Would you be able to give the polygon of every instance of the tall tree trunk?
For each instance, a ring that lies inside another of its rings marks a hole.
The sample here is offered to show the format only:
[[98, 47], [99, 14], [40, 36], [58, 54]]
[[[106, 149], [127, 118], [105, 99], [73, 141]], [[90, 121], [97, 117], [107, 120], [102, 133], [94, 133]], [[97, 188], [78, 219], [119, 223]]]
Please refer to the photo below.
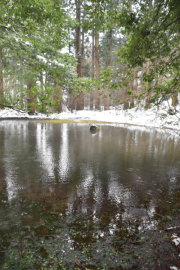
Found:
[[[3, 104], [3, 99], [4, 95], [3, 88], [3, 79], [2, 64], [2, 59], [3, 49], [4, 48], [0, 47], [0, 104]], [[0, 109], [4, 107], [0, 105]]]
[[[95, 60], [96, 74], [96, 78], [98, 81], [100, 77], [100, 73], [99, 58], [99, 30], [96, 30], [95, 33]], [[100, 98], [98, 90], [96, 90], [95, 93], [95, 109], [98, 110], [100, 109]]]
[[82, 110], [83, 108], [83, 99], [82, 94], [79, 94], [77, 97], [77, 101], [76, 105], [77, 103], [76, 108], [78, 110]]
[[[94, 52], [95, 48], [94, 37], [94, 30], [92, 30], [92, 62], [91, 73], [91, 77], [94, 78], [95, 73], [94, 66], [95, 62], [94, 64]], [[90, 110], [93, 110], [94, 97], [94, 93], [90, 93]]]
[[[146, 85], [146, 96], [145, 105], [147, 108], [150, 104], [151, 91], [150, 88], [150, 84], [147, 80]], [[149, 76], [150, 72], [150, 61], [151, 60], [147, 59], [146, 68], [146, 72]]]
[[92, 64], [91, 77], [94, 78], [95, 73], [94, 66], [95, 64], [94, 59], [95, 53], [94, 52], [95, 48], [94, 35], [94, 30], [92, 30]]
[[59, 84], [58, 80], [59, 79], [55, 80], [55, 101], [57, 101], [57, 104], [58, 102], [56, 109], [55, 107], [55, 111], [59, 113], [62, 112], [62, 95], [61, 86]]
[[77, 71], [78, 77], [81, 77], [81, 38], [80, 27], [81, 11], [81, 2], [80, 0], [76, 0], [76, 18], [79, 24], [79, 25], [76, 26], [76, 49], [77, 65]]
[[138, 73], [138, 69], [139, 68], [135, 69], [135, 79], [134, 77], [135, 81], [135, 90], [137, 94], [139, 94], [139, 90], [140, 92], [139, 87], [139, 80]]
[[149, 0], [149, 8], [151, 11], [152, 5], [152, 0]]
[[29, 114], [34, 114], [36, 109], [36, 94], [34, 97], [34, 93], [31, 92], [31, 88], [35, 85], [31, 82], [29, 82], [27, 86], [28, 91], [29, 95], [29, 97], [27, 101], [28, 101], [28, 104], [27, 109]]
[[125, 110], [129, 108], [129, 102], [127, 96], [127, 88], [125, 85], [123, 91], [124, 89], [124, 103], [123, 103], [124, 105], [123, 109]]
[[112, 27], [109, 32], [109, 61], [108, 66], [112, 66], [112, 38], [113, 32]]
[[[127, 86], [124, 86], [123, 89], [124, 95], [124, 99], [123, 106], [124, 104], [123, 109], [125, 110], [129, 108], [129, 103], [127, 95]], [[126, 84], [128, 82], [127, 78], [126, 76], [125, 80]], [[125, 69], [127, 69], [127, 66], [125, 66]]]
[[104, 97], [105, 96], [103, 101], [104, 105], [104, 110], [109, 110], [110, 102], [110, 98], [109, 93], [110, 95], [110, 90], [109, 89], [105, 89], [104, 93]]
[[[134, 73], [133, 71], [133, 75], [130, 79], [130, 91], [132, 92], [134, 89], [133, 90], [134, 86]], [[131, 94], [130, 97], [130, 108], [133, 108], [134, 106], [134, 94]]]
[[[150, 90], [151, 86], [149, 82], [146, 82], [146, 95], [145, 106], [148, 107], [149, 107], [150, 104], [151, 92]], [[151, 65], [150, 59], [147, 59], [146, 68], [146, 72], [149, 76], [150, 72], [150, 63]], [[151, 12], [152, 4], [152, 0], [149, 0], [148, 5], [149, 3], [149, 13]]]
[[84, 29], [82, 29], [82, 39], [81, 54], [81, 75], [83, 78], [84, 72]]
[[[133, 108], [134, 106], [134, 96], [135, 95], [131, 94], [130, 99], [130, 108]], [[130, 85], [130, 91], [134, 91], [133, 90], [133, 82], [131, 80]], [[132, 90], [131, 90], [131, 89], [132, 89]]]
[[[24, 109], [24, 105], [23, 94], [24, 80], [21, 80], [20, 83], [20, 89], [21, 93], [20, 102], [20, 108], [23, 109]], [[21, 65], [21, 71], [23, 75], [23, 70]]]
[[94, 93], [92, 93], [94, 92], [90, 93], [90, 110], [93, 110], [94, 98]]
[[95, 33], [95, 59], [96, 75], [96, 79], [99, 79], [100, 75], [100, 71], [99, 60], [99, 30], [96, 30]]
[[178, 93], [172, 93], [171, 95], [172, 101], [172, 105], [174, 108], [175, 109], [178, 104]]
[[71, 37], [71, 31], [72, 30], [68, 29], [68, 50], [70, 55], [71, 51], [71, 41], [70, 43]]
[[[114, 30], [110, 29], [109, 34], [109, 55], [107, 64], [107, 68], [112, 66], [112, 37], [113, 31]], [[110, 89], [106, 89], [105, 91], [104, 106], [104, 110], [108, 110], [110, 106], [110, 96], [108, 95], [112, 94]], [[110, 77], [109, 79], [111, 79]]]
[[158, 80], [158, 84], [161, 84], [159, 85], [163, 84], [163, 76], [161, 74]]
[[[82, 39], [81, 54], [81, 75], [83, 78], [83, 74], [85, 71], [84, 64], [85, 66], [84, 53], [84, 29], [82, 29]], [[81, 109], [84, 109], [85, 103], [85, 99], [87, 96], [87, 94], [83, 93], [81, 96]], [[85, 15], [84, 14], [83, 12], [83, 19]]]
[[76, 106], [76, 99], [73, 95], [69, 94], [68, 93], [68, 97], [67, 106], [70, 111], [71, 111], [75, 110]]
[[[76, 0], [76, 18], [79, 24], [79, 25], [76, 26], [76, 49], [77, 65], [77, 70], [78, 78], [81, 77], [81, 59], [82, 61], [81, 54], [81, 39], [80, 30], [81, 8], [81, 2], [80, 0]], [[77, 97], [77, 110], [81, 110], [82, 108], [82, 97], [83, 96], [79, 95]]]

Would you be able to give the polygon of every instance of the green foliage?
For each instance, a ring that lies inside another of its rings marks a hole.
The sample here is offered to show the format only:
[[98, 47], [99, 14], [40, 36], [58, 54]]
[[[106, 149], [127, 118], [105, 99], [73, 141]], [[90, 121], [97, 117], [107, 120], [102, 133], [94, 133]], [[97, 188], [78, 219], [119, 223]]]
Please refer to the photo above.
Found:
[[[100, 41], [100, 61], [102, 74], [101, 81], [97, 81], [96, 88], [118, 90], [127, 87], [127, 94], [133, 98], [140, 99], [146, 97], [146, 90], [152, 93], [150, 101], [158, 104], [167, 98], [165, 97], [170, 94], [178, 94], [180, 87], [180, 44], [180, 19], [179, 21], [180, 8], [176, 0], [170, 0], [162, 2], [161, 0], [152, 1], [148, 0], [143, 1], [137, 0], [129, 1], [123, 0], [119, 2], [115, 0], [97, 1], [92, 0], [91, 2], [82, 1], [81, 6], [84, 14], [80, 25], [84, 33], [94, 30], [98, 30], [104, 33]], [[7, 88], [4, 84], [4, 98], [10, 94], [12, 102], [13, 93], [21, 92], [25, 85], [40, 85], [39, 92], [43, 88], [45, 84], [52, 89], [55, 81], [58, 81], [62, 89], [76, 96], [85, 91], [90, 91], [95, 88], [94, 82], [77, 81], [76, 71], [77, 63], [75, 58], [68, 53], [62, 55], [61, 50], [69, 44], [71, 47], [74, 43], [74, 29], [78, 22], [73, 19], [74, 13], [75, 2], [67, 1], [63, 2], [58, 0], [38, 1], [35, 0], [21, 1], [0, 0], [0, 49], [2, 49], [2, 57], [3, 75], [4, 81], [10, 80]], [[141, 75], [137, 75], [137, 79], [141, 80], [144, 92], [138, 95], [129, 88], [129, 82], [138, 68], [141, 72]], [[89, 72], [91, 64], [84, 61], [87, 71], [83, 73], [86, 77], [90, 76]], [[46, 106], [56, 106], [50, 98], [47, 102]], [[46, 94], [46, 98], [39, 93], [39, 97], [47, 99], [50, 94]], [[46, 76], [46, 83], [41, 79]], [[110, 65], [110, 69], [102, 71]], [[116, 95], [112, 93], [113, 100]], [[149, 62], [149, 68], [145, 67]], [[36, 104], [38, 109], [41, 105]], [[123, 99], [119, 97], [120, 103]], [[159, 78], [163, 78], [161, 82]]]
[[69, 86], [69, 91], [67, 91], [75, 97], [82, 94], [86, 92], [89, 93], [94, 91], [98, 87], [98, 83], [96, 79], [92, 78], [85, 78], [81, 77], [77, 78], [76, 76]]
[[[135, 264], [134, 258], [128, 251], [122, 252], [117, 249], [116, 245], [123, 245], [126, 240], [126, 229], [122, 238], [123, 239], [118, 239], [116, 235], [105, 234], [103, 237], [100, 236], [101, 232], [98, 228], [97, 233], [94, 227], [89, 224], [88, 217], [84, 218], [80, 215], [70, 215], [65, 217], [62, 222], [58, 225], [58, 217], [55, 212], [49, 219], [46, 219], [45, 224], [46, 230], [49, 231], [47, 236], [40, 233], [42, 229], [43, 225], [34, 230], [31, 226], [26, 233], [30, 233], [28, 236], [23, 233], [21, 237], [22, 240], [19, 243], [18, 239], [14, 240], [13, 245], [8, 248], [7, 263], [6, 261], [1, 269], [70, 269], [74, 269], [78, 262], [82, 265], [86, 265], [88, 269], [109, 269], [109, 267], [121, 269], [131, 269]], [[73, 242], [76, 241], [76, 247], [73, 249]]]
[[[98, 224], [93, 224], [88, 216], [83, 216], [79, 214], [73, 215], [67, 215], [61, 218], [60, 223], [58, 213], [54, 212], [43, 221], [43, 225], [39, 223], [35, 228], [31, 226], [22, 231], [19, 238], [14, 239], [8, 249], [6, 260], [1, 269], [19, 269], [23, 270], [28, 269], [76, 269], [77, 265], [82, 267], [80, 268], [93, 269], [141, 269], [142, 266], [148, 269], [156, 269], [157, 258], [161, 259], [159, 262], [161, 266], [168, 267], [171, 262], [164, 258], [164, 253], [168, 254], [169, 258], [176, 253], [175, 248], [172, 244], [168, 233], [157, 230], [145, 230], [139, 233], [140, 220], [129, 220], [122, 228], [118, 228], [111, 234], [102, 229]], [[44, 235], [43, 231], [47, 232]]]
[[[19, 100], [18, 100], [22, 95], [27, 97], [27, 93], [25, 95], [23, 89], [25, 85], [31, 85], [30, 89], [38, 85], [37, 82], [40, 82], [40, 87], [33, 88], [28, 95], [31, 96], [33, 90], [39, 97], [40, 101], [36, 102], [37, 108], [41, 107], [43, 102], [47, 106], [54, 107], [55, 103], [52, 102], [53, 89], [54, 81], [57, 80], [68, 90], [69, 85], [68, 78], [76, 78], [75, 69], [75, 58], [67, 54], [61, 53], [61, 49], [67, 45], [69, 38], [67, 35], [67, 31], [70, 27], [74, 27], [75, 23], [73, 19], [65, 12], [61, 1], [54, 0], [44, 1], [37, 1], [33, 0], [25, 1], [8, 1], [2, 0], [0, 2], [1, 6], [0, 19], [0, 48], [2, 48], [2, 59], [3, 73], [3, 78], [9, 78], [4, 81], [3, 95], [8, 100], [8, 104], [13, 106], [18, 104]], [[42, 88], [44, 88], [46, 83], [46, 94], [42, 96]], [[45, 78], [45, 82], [42, 80]], [[9, 83], [6, 85], [6, 81]]]
[[[111, 16], [114, 20], [115, 24], [122, 28], [122, 34], [128, 33], [128, 40], [124, 46], [117, 52], [119, 58], [119, 62], [123, 62], [132, 70], [137, 67], [143, 68], [148, 60], [150, 63], [150, 69], [148, 73], [146, 69], [143, 70], [143, 81], [150, 84], [152, 83], [156, 85], [150, 88], [154, 93], [154, 99], [150, 100], [153, 102], [156, 98], [158, 102], [158, 98], [170, 93], [179, 92], [180, 64], [180, 57], [179, 50], [180, 38], [179, 34], [180, 28], [180, 19], [179, 21], [180, 7], [175, 0], [163, 1], [157, 0], [152, 2], [148, 0], [144, 1], [135, 0], [131, 2], [131, 7], [127, 1], [123, 1], [123, 7], [120, 13], [116, 11], [111, 11]], [[168, 78], [164, 81], [163, 86], [160, 86], [158, 82], [154, 83], [160, 75]]]

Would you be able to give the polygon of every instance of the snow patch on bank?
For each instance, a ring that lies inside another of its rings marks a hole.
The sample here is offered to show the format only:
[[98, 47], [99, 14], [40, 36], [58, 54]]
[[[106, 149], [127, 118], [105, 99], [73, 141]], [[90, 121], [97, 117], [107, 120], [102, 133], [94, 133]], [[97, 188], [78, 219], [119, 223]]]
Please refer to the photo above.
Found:
[[162, 109], [156, 110], [158, 108], [154, 107], [146, 110], [142, 108], [135, 108], [126, 110], [118, 109], [109, 110], [103, 111], [92, 111], [88, 110], [76, 111], [71, 112], [67, 110], [67, 111], [60, 113], [53, 113], [48, 115], [46, 114], [38, 113], [34, 115], [30, 115], [26, 112], [22, 111], [17, 111], [12, 109], [6, 108], [0, 111], [0, 119], [6, 118], [27, 119], [59, 119], [76, 120], [74, 121], [83, 120], [90, 120], [101, 121], [119, 124], [128, 124], [140, 126], [157, 128], [170, 129], [179, 134], [180, 128], [180, 114], [178, 113], [175, 115], [169, 115], [166, 110]]
[[[173, 234], [172, 237], [173, 238], [172, 243], [173, 241], [176, 246], [180, 245], [180, 238], [176, 235], [178, 234]], [[170, 269], [173, 270], [180, 270], [180, 269], [174, 266], [171, 266]], [[180, 255], [179, 254], [179, 256], [180, 256]]]
[[172, 235], [173, 239], [172, 241], [174, 242], [176, 246], [180, 244], [180, 238], [176, 235], [178, 234], [174, 234]]

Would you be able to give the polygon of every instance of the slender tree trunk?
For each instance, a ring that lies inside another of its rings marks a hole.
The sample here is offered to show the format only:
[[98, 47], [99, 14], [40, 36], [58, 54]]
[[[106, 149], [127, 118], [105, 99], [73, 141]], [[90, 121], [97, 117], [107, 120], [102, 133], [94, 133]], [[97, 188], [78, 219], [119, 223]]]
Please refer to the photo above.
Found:
[[[124, 110], [129, 108], [129, 103], [127, 95], [127, 87], [125, 86], [123, 87], [124, 97], [124, 103], [122, 104], [124, 104], [123, 108]], [[127, 82], [127, 77], [125, 80], [126, 84]], [[127, 66], [125, 66], [125, 69], [127, 69]]]
[[76, 109], [78, 110], [82, 110], [83, 108], [83, 101], [82, 94], [79, 94], [77, 97], [77, 105]]
[[59, 79], [55, 80], [55, 101], [59, 102], [58, 103], [56, 109], [55, 107], [55, 111], [59, 113], [62, 112], [62, 93], [61, 88], [59, 84], [58, 80]]
[[70, 111], [71, 111], [75, 110], [76, 106], [76, 98], [70, 94], [68, 96], [67, 106]]
[[76, 49], [77, 65], [77, 71], [78, 77], [81, 77], [81, 41], [80, 24], [81, 8], [81, 4], [80, 0], [76, 0], [76, 18], [79, 24], [79, 25], [76, 26]]
[[124, 86], [124, 108], [123, 106], [124, 110], [125, 110], [129, 108], [129, 102], [127, 96], [127, 88], [128, 87]]
[[41, 72], [40, 76], [41, 88], [41, 97], [42, 95], [41, 100], [42, 105], [41, 103], [41, 105], [40, 112], [45, 113], [46, 113], [45, 97], [45, 87], [47, 75], [46, 72]]
[[[130, 97], [130, 108], [133, 108], [134, 106], [134, 94], [131, 94]], [[134, 87], [133, 86], [134, 80], [134, 76], [132, 76], [130, 82], [130, 89], [131, 93], [134, 89], [133, 90]]]
[[153, 8], [152, 7], [152, 0], [149, 0], [149, 9]]
[[94, 35], [94, 30], [92, 30], [92, 65], [91, 76], [93, 79], [95, 74], [94, 65], [95, 65], [94, 58], [94, 54], [95, 56], [94, 52], [95, 48]]
[[31, 88], [32, 88], [34, 84], [31, 82], [29, 82], [27, 86], [28, 91], [29, 95], [28, 102], [28, 107], [27, 105], [28, 113], [30, 114], [34, 114], [36, 109], [36, 96], [33, 96], [35, 95], [31, 92]]
[[135, 72], [135, 79], [134, 77], [135, 81], [135, 90], [138, 95], [139, 93], [139, 82], [138, 73], [138, 69], [136, 69]]
[[158, 81], [158, 84], [162, 84], [163, 82], [163, 76], [161, 74]]
[[[92, 30], [92, 63], [91, 72], [91, 76], [93, 79], [95, 74], [94, 65], [95, 65], [94, 58], [94, 52], [95, 48], [94, 37], [94, 30]], [[90, 110], [93, 110], [94, 97], [94, 93], [90, 93]]]
[[[23, 95], [23, 91], [24, 81], [22, 80], [21, 79], [20, 84], [21, 95], [20, 102], [20, 108], [23, 109], [24, 109], [24, 104]], [[21, 69], [22, 70], [22, 74], [23, 74], [23, 70]]]
[[[76, 0], [76, 18], [79, 24], [80, 25], [76, 26], [76, 49], [77, 65], [77, 70], [78, 78], [81, 77], [81, 59], [82, 61], [81, 54], [81, 35], [80, 30], [81, 8], [81, 2], [80, 0]], [[83, 96], [79, 95], [77, 97], [77, 110], [81, 110], [82, 108], [82, 97]]]
[[[95, 33], [95, 60], [96, 74], [96, 78], [98, 81], [100, 77], [100, 73], [99, 58], [99, 30], [96, 30]], [[99, 92], [97, 89], [95, 92], [95, 108], [96, 110], [100, 110], [100, 99]]]
[[109, 89], [105, 89], [104, 93], [104, 97], [105, 95], [103, 102], [104, 100], [103, 104], [104, 102], [104, 110], [109, 110], [110, 102], [110, 98], [109, 93], [110, 95], [110, 90]]
[[82, 29], [82, 39], [81, 54], [81, 75], [83, 78], [84, 72], [84, 29]]
[[172, 105], [174, 108], [175, 109], [178, 104], [178, 93], [175, 93], [171, 94], [172, 101]]
[[[110, 29], [109, 34], [109, 56], [107, 64], [107, 68], [112, 66], [112, 36], [113, 32], [112, 29]], [[111, 90], [110, 89], [106, 89], [105, 91], [104, 106], [104, 110], [109, 110], [110, 104], [110, 96], [108, 95], [112, 94]]]
[[[150, 87], [151, 87], [149, 82], [146, 82], [146, 95], [145, 106], [148, 107], [149, 107], [150, 103], [151, 94]], [[147, 59], [146, 68], [146, 72], [149, 76], [150, 72], [150, 59]], [[149, 0], [149, 13], [151, 12], [152, 4], [152, 0]]]
[[[3, 103], [3, 99], [4, 95], [3, 88], [3, 79], [2, 64], [2, 59], [3, 49], [4, 48], [0, 47], [0, 103], [4, 104]], [[2, 106], [0, 106], [0, 109], [4, 107]]]
[[72, 30], [68, 29], [68, 47], [69, 55], [71, 52], [71, 31]]
[[95, 33], [95, 59], [96, 75], [96, 79], [99, 79], [100, 75], [100, 71], [99, 60], [99, 30], [96, 30]]
[[[145, 105], [147, 108], [150, 104], [151, 91], [150, 90], [150, 84], [147, 80], [146, 85], [146, 98]], [[150, 61], [148, 58], [146, 65], [146, 72], [149, 76], [150, 72]]]
[[90, 110], [93, 110], [94, 98], [94, 93], [92, 93], [94, 92], [90, 93]]
[[112, 38], [113, 32], [112, 27], [109, 32], [109, 61], [108, 66], [112, 66]]
[[[133, 108], [134, 106], [134, 98], [133, 94], [131, 94], [130, 99], [130, 108]], [[130, 89], [134, 89], [133, 88], [133, 82], [130, 82]], [[131, 90], [131, 91], [132, 91], [133, 90]]]
[[[145, 66], [143, 67], [139, 70], [138, 71], [139, 75], [138, 76], [138, 80], [141, 82], [137, 84], [140, 86], [138, 87], [139, 89], [139, 93], [144, 93], [145, 89], [145, 86], [143, 80], [143, 76], [142, 76], [146, 67]], [[139, 73], [140, 71], [141, 73], [142, 74]]]
[[[82, 44], [81, 49], [82, 47], [81, 52], [81, 75], [83, 78], [83, 74], [85, 71], [84, 64], [85, 66], [84, 55], [84, 29], [82, 29]], [[84, 93], [82, 94], [81, 95], [81, 109], [84, 109], [85, 104], [85, 100], [87, 96], [87, 95], [88, 94]], [[83, 12], [83, 19], [85, 15], [84, 14]]]

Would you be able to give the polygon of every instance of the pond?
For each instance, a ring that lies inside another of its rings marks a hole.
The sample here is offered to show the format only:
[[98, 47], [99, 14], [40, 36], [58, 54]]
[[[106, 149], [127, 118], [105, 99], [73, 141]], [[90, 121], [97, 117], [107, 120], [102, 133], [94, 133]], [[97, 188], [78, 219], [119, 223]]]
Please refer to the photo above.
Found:
[[[157, 228], [162, 217], [171, 220], [172, 204], [177, 202], [180, 189], [180, 140], [173, 137], [164, 132], [153, 129], [139, 128], [126, 125], [99, 125], [100, 129], [97, 133], [91, 134], [88, 124], [55, 124], [43, 122], [19, 121], [0, 121], [0, 230], [1, 234], [0, 243], [0, 265], [6, 269], [120, 269], [124, 266], [135, 269], [132, 262], [131, 257], [127, 253], [127, 261], [117, 256], [122, 255], [125, 242], [117, 242], [128, 236], [134, 237], [130, 227], [132, 222], [134, 228], [134, 232]], [[108, 242], [116, 241], [116, 245], [114, 243], [107, 246]], [[106, 251], [107, 259], [101, 249]], [[113, 255], [109, 262], [110, 256], [108, 251]]]

